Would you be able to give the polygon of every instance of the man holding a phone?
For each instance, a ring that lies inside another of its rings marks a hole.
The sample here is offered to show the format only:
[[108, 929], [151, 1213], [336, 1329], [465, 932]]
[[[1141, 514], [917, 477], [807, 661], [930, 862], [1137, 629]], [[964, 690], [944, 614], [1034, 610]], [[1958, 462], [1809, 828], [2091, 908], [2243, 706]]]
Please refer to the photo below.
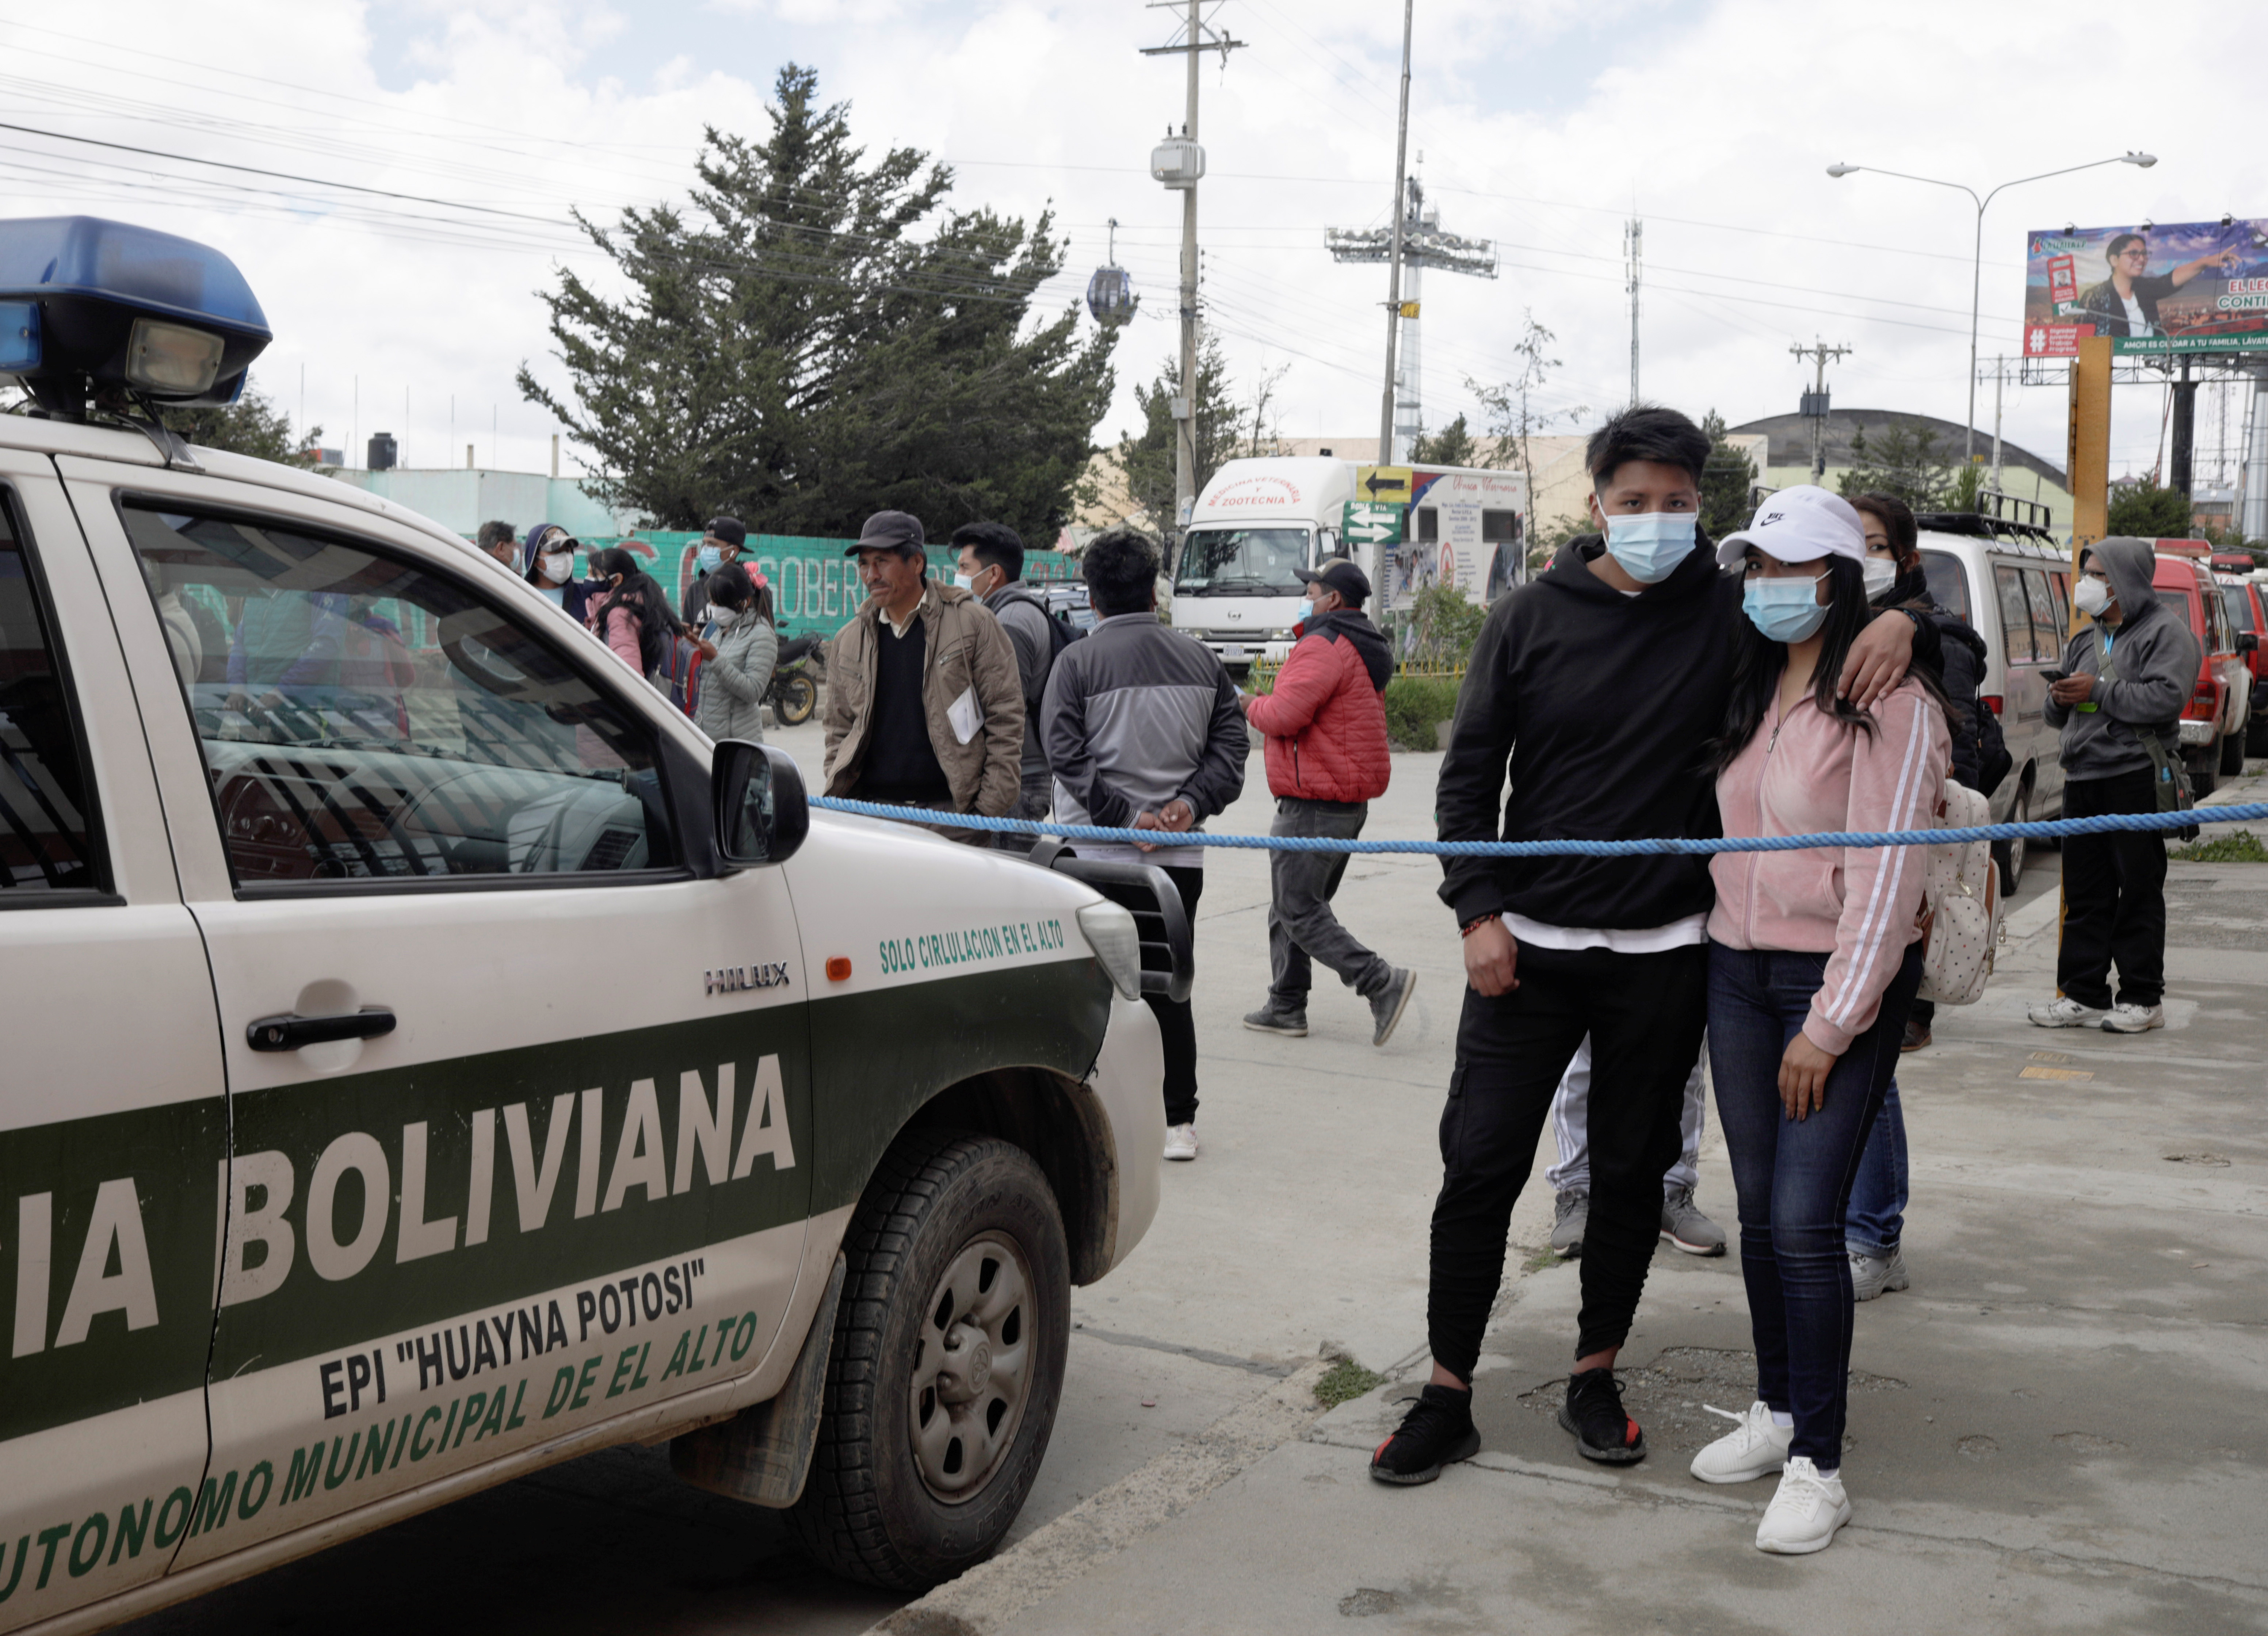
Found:
[[[2064, 817], [2171, 810], [2188, 803], [2176, 725], [2202, 663], [2199, 646], [2186, 622], [2162, 607], [2153, 586], [2155, 551], [2148, 541], [2114, 536], [2086, 549], [2073, 602], [2093, 623], [2069, 639], [2060, 668], [2051, 671], [2045, 719], [2061, 730], [2060, 762], [2066, 772]], [[2042, 1028], [2095, 1027], [2112, 1032], [2140, 1033], [2163, 1027], [2166, 853], [2161, 832], [2117, 832], [2066, 836], [2063, 849], [2063, 914], [2058, 964], [2058, 998], [2029, 1008], [2030, 1021]], [[2109, 973], [2116, 962], [2119, 987], [2114, 998]]]

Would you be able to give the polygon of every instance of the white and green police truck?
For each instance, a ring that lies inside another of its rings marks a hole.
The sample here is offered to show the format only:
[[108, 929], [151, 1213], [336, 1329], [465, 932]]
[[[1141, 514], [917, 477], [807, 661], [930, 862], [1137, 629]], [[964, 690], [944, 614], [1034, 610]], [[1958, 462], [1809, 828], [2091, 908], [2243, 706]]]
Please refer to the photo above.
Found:
[[1048, 1443], [1065, 1370], [1069, 1293], [1124, 1260], [1158, 1207], [1163, 1060], [1144, 989], [1188, 992], [1187, 920], [1157, 871], [957, 847], [908, 828], [808, 813], [794, 763], [775, 749], [709, 740], [539, 593], [435, 524], [310, 472], [187, 446], [156, 422], [158, 404], [227, 402], [269, 334], [253, 292], [225, 256], [170, 235], [79, 217], [0, 223], [0, 1630], [97, 1629], [600, 1446], [666, 1441], [688, 1481], [791, 1513], [801, 1538], [832, 1569], [902, 1589], [948, 1578], [995, 1548], [1026, 1497]]

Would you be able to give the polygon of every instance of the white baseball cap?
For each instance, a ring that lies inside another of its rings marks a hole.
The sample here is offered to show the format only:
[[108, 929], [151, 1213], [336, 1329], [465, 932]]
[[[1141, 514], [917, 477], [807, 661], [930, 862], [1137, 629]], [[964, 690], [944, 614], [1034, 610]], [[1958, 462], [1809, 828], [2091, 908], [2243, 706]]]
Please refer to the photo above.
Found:
[[1803, 485], [1782, 489], [1764, 497], [1748, 527], [1728, 534], [1718, 545], [1717, 556], [1720, 567], [1738, 566], [1744, 559], [1746, 547], [1752, 546], [1785, 563], [1804, 563], [1836, 554], [1863, 563], [1866, 554], [1864, 529], [1859, 513], [1846, 500], [1819, 486]]

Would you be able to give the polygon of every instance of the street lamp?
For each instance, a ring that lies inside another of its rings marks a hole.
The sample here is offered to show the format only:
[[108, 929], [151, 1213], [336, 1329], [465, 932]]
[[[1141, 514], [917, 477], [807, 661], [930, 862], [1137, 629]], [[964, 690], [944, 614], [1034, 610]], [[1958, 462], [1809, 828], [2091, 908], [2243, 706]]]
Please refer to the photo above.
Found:
[[1840, 162], [1826, 167], [1828, 175], [1837, 179], [1864, 171], [1957, 189], [1969, 195], [1976, 205], [1975, 249], [1972, 264], [1972, 312], [1968, 410], [1964, 430], [1964, 465], [1973, 462], [1977, 367], [1977, 338], [1981, 283], [1981, 247], [1984, 214], [1992, 199], [2007, 188], [2118, 162], [2146, 169], [2158, 162], [2154, 155], [2132, 150], [2120, 156], [2014, 180], [1997, 186], [1981, 197], [1964, 184]]

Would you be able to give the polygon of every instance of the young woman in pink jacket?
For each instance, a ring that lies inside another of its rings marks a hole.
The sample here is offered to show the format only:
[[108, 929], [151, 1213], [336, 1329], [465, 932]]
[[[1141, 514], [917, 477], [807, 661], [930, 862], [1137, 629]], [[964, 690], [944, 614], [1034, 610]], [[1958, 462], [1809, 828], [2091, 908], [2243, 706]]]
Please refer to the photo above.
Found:
[[[1896, 1065], [1907, 1014], [1920, 981], [1925, 851], [1904, 846], [1719, 853], [1714, 859], [1707, 1046], [1737, 1194], [1742, 1266], [1758, 1362], [1757, 1398], [1734, 1430], [1694, 1457], [1692, 1475], [1717, 1484], [1782, 1474], [1756, 1538], [1764, 1551], [1797, 1555], [1826, 1548], [1852, 1510], [1839, 1472], [1854, 1306], [1844, 1231], [1853, 1175]], [[1847, 647], [1868, 619], [1862, 522], [1851, 505], [1822, 489], [1799, 486], [1768, 497], [1753, 523], [1719, 545], [1719, 563], [1746, 574], [1735, 673], [1724, 735], [1716, 742], [1718, 804], [1727, 837], [1917, 829], [1929, 825], [1949, 769], [1949, 738], [1940, 698], [1914, 674], [1866, 711], [1837, 700], [1833, 689]]]

